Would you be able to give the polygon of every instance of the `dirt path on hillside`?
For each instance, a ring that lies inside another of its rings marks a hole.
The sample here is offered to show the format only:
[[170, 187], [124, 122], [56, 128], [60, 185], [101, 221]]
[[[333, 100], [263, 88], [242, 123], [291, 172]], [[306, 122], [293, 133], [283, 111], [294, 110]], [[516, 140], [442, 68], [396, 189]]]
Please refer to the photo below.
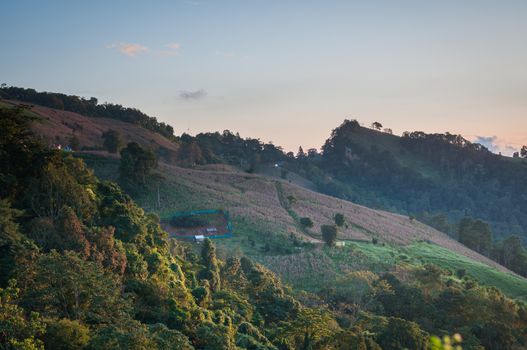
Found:
[[280, 204], [283, 209], [288, 213], [291, 218], [295, 223], [297, 227], [298, 234], [309, 242], [311, 243], [322, 244], [323, 242], [322, 240], [314, 238], [304, 231], [300, 224], [298, 214], [293, 210], [289, 204], [289, 199], [284, 197], [282, 185], [279, 181], [275, 181], [276, 193]]

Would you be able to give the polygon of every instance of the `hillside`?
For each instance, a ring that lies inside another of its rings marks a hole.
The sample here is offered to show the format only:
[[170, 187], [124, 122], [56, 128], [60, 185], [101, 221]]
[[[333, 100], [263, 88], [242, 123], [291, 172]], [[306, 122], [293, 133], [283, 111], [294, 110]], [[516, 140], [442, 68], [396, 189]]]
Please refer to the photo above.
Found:
[[[10, 107], [1, 109], [0, 168], [2, 221], [0, 227], [0, 318], [8, 324], [0, 345], [15, 346], [19, 341], [38, 349], [76, 346], [82, 349], [257, 349], [262, 350], [325, 349], [426, 349], [431, 334], [463, 334], [465, 349], [514, 349], [522, 346], [525, 338], [525, 305], [527, 281], [415, 219], [371, 209], [309, 190], [296, 184], [310, 185], [301, 175], [267, 172], [252, 174], [231, 165], [213, 164], [185, 168], [164, 162], [139, 163], [150, 159], [147, 152], [135, 143], [123, 149], [122, 159], [104, 152], [62, 152], [48, 148], [29, 134], [27, 122], [36, 116], [35, 110], [18, 111]], [[209, 240], [198, 246], [174, 240], [159, 226], [176, 212], [197, 209], [221, 209], [229, 212], [234, 226], [234, 237], [215, 240], [216, 250]], [[343, 247], [327, 246], [320, 241], [319, 225], [331, 224], [336, 213], [344, 214], [345, 224], [340, 228], [339, 239], [347, 244]], [[309, 217], [315, 223], [310, 229], [300, 225], [300, 217]], [[113, 180], [123, 184], [140, 207], [114, 183], [102, 180]], [[18, 321], [19, 333], [10, 325]], [[500, 330], [489, 338], [489, 329]], [[219, 136], [232, 139], [231, 132]], [[285, 285], [271, 271], [277, 273]]]
[[[348, 225], [340, 230], [339, 239], [371, 242], [375, 238], [381, 243], [399, 246], [404, 246], [419, 242], [427, 242], [447, 249], [454, 253], [510, 274], [507, 269], [484, 256], [467, 248], [446, 234], [405, 216], [369, 208], [312, 191], [313, 184], [293, 172], [287, 175], [288, 180], [280, 179], [276, 167], [259, 167], [261, 175], [245, 173], [234, 167], [220, 164], [202, 165], [196, 169], [184, 168], [165, 163], [161, 157], [158, 172], [163, 179], [160, 185], [160, 208], [157, 201], [157, 191], [153, 188], [149, 191], [137, 194], [136, 199], [146, 209], [165, 217], [176, 211], [223, 208], [231, 212], [239, 237], [225, 245], [231, 248], [241, 246], [243, 250], [258, 258], [262, 255], [258, 246], [270, 245], [270, 250], [267, 254], [283, 255], [295, 251], [290, 238], [291, 234], [306, 242], [321, 242], [320, 225], [332, 223], [335, 213], [343, 213]], [[71, 112], [33, 105], [30, 112], [41, 118], [31, 123], [32, 129], [50, 143], [58, 138], [65, 140], [72, 135], [77, 135], [81, 148], [101, 148], [101, 134], [108, 129], [118, 130], [129, 141], [136, 142], [148, 148], [170, 150], [177, 153], [178, 145], [160, 135], [136, 125], [112, 119], [87, 117]], [[118, 160], [113, 160], [110, 154], [104, 151], [84, 151], [77, 154], [96, 170], [97, 174], [103, 178], [118, 180], [117, 175]], [[397, 137], [364, 128], [360, 142], [378, 143], [379, 147], [389, 148], [398, 147]], [[315, 225], [307, 230], [300, 227], [297, 220], [301, 217], [310, 217]], [[293, 196], [293, 202], [289, 203], [288, 196]], [[252, 242], [257, 242], [256, 247], [252, 247]]]
[[118, 130], [122, 138], [122, 143], [136, 142], [144, 147], [152, 149], [168, 160], [175, 157], [179, 148], [177, 143], [169, 140], [160, 134], [144, 128], [138, 125], [108, 118], [97, 118], [89, 117], [72, 112], [36, 105], [29, 106], [21, 102], [9, 100], [2, 100], [0, 104], [8, 108], [18, 106], [22, 104], [26, 106], [28, 113], [32, 113], [37, 119], [32, 122], [31, 127], [37, 135], [43, 137], [47, 144], [60, 144], [67, 147], [71, 142], [71, 138], [75, 137], [79, 143], [78, 147], [80, 151], [107, 154], [106, 150], [103, 147], [103, 141], [102, 134], [109, 130]]
[[452, 224], [467, 215], [489, 222], [496, 236], [501, 239], [515, 233], [527, 240], [527, 202], [519, 188], [527, 188], [527, 161], [493, 154], [481, 145], [470, 142], [459, 135], [446, 134], [428, 134], [421, 132], [407, 132], [402, 137], [362, 127], [355, 120], [347, 120], [334, 130], [323, 147], [323, 154], [312, 157], [303, 157], [289, 166], [304, 175], [316, 184], [319, 191], [372, 207], [426, 218], [438, 214], [445, 214]]

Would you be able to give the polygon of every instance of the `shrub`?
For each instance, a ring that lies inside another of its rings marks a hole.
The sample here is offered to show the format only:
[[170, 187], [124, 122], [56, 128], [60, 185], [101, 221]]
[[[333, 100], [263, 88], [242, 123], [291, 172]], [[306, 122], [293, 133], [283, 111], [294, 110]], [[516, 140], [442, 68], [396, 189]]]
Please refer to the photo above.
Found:
[[300, 223], [302, 227], [307, 228], [312, 228], [314, 224], [311, 218], [307, 217], [303, 217], [301, 218], [300, 219]]
[[335, 243], [337, 239], [338, 230], [336, 225], [322, 225], [321, 230], [322, 235], [323, 239], [326, 243], [329, 246], [333, 246]]
[[337, 213], [336, 215], [335, 213], [334, 220], [335, 224], [339, 227], [343, 227], [345, 223], [345, 218], [343, 214], [339, 213]]
[[190, 228], [204, 226], [208, 223], [204, 219], [196, 216], [173, 216], [170, 222], [172, 226], [182, 228]]

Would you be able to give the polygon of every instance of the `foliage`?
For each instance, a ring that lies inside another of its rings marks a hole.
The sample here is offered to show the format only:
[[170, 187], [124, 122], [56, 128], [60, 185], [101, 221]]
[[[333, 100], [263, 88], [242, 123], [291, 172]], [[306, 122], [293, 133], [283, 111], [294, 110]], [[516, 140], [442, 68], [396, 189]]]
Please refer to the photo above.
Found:
[[121, 150], [121, 159], [119, 171], [120, 179], [127, 184], [129, 183], [139, 185], [145, 185], [148, 177], [150, 174], [151, 170], [157, 166], [157, 160], [155, 155], [152, 151], [143, 149], [140, 145], [134, 142], [130, 142], [127, 147]]
[[0, 349], [44, 349], [42, 341], [37, 338], [45, 332], [45, 325], [38, 313], [32, 311], [28, 316], [25, 310], [18, 305], [18, 296], [19, 290], [16, 286], [16, 282], [12, 279], [4, 290], [0, 288]]
[[90, 340], [90, 331], [88, 327], [76, 320], [72, 320], [65, 318], [63, 319], [51, 319], [46, 321], [47, 325], [44, 340], [45, 347], [49, 349], [64, 350], [80, 350], [85, 348]]
[[199, 217], [195, 216], [174, 216], [170, 221], [171, 225], [176, 227], [185, 228], [189, 228], [198, 227], [206, 225], [207, 221]]
[[304, 227], [308, 228], [312, 228], [314, 224], [311, 218], [307, 217], [303, 217], [301, 218], [300, 219], [300, 224]]
[[111, 153], [115, 153], [119, 152], [119, 151], [122, 146], [122, 140], [119, 132], [115, 130], [111, 129], [108, 130], [101, 135], [104, 140], [103, 144], [106, 150]]
[[27, 287], [22, 296], [22, 304], [26, 307], [40, 312], [48, 316], [77, 320], [91, 324], [110, 322], [116, 322], [123, 318], [129, 307], [127, 302], [121, 296], [120, 292], [121, 288], [119, 282], [115, 276], [105, 271], [94, 263], [83, 260], [79, 254], [69, 251], [62, 254], [52, 250], [49, 254], [42, 255], [31, 265], [26, 270], [21, 277], [23, 282]]
[[321, 228], [322, 237], [324, 241], [328, 246], [332, 246], [336, 244], [335, 243], [337, 239], [338, 230], [336, 225], [322, 225]]
[[336, 213], [334, 217], [335, 224], [339, 227], [343, 227], [345, 223], [345, 218], [343, 214], [341, 213]]
[[388, 350], [409, 349], [422, 350], [426, 350], [428, 346], [428, 335], [420, 329], [417, 324], [398, 318], [390, 318], [387, 326], [384, 331], [377, 337], [377, 341], [382, 348]]
[[209, 281], [211, 290], [215, 292], [219, 291], [221, 288], [221, 283], [220, 279], [218, 262], [216, 257], [215, 248], [209, 238], [206, 238], [203, 243], [202, 250], [201, 249], [202, 263], [205, 268], [201, 272], [201, 276]]
[[0, 88], [0, 96], [3, 98], [33, 103], [49, 107], [73, 112], [97, 118], [105, 118], [116, 119], [125, 122], [139, 125], [149, 130], [159, 133], [168, 138], [173, 138], [173, 128], [169, 125], [162, 122], [158, 122], [155, 117], [151, 117], [134, 108], [129, 108], [116, 104], [105, 103], [100, 105], [97, 99], [93, 97], [86, 99], [76, 96], [58, 93], [44, 92], [38, 92], [33, 89], [27, 89], [16, 87], [6, 87]]
[[512, 232], [527, 238], [527, 202], [517, 189], [527, 187], [527, 171], [523, 164], [489, 152], [485, 147], [468, 141], [459, 135], [445, 134], [428, 134], [421, 132], [406, 133], [401, 137], [362, 128], [356, 120], [345, 120], [340, 126], [334, 129], [322, 148], [322, 158], [298, 158], [287, 167], [312, 180], [321, 192], [371, 207], [395, 211], [403, 214], [416, 216], [422, 212], [443, 213], [451, 220], [459, 220], [466, 214], [488, 222], [496, 234], [503, 237]]

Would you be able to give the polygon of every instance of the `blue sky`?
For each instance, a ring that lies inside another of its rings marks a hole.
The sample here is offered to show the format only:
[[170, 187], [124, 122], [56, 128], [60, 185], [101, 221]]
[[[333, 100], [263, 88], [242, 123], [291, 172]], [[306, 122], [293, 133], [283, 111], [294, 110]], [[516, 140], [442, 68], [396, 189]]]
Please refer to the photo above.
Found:
[[231, 1], [209, 0], [152, 1], [33, 1], [17, 0], [0, 3], [1, 36], [0, 81], [12, 85], [75, 94], [136, 107], [174, 126], [178, 133], [224, 130], [228, 129], [293, 149], [299, 146], [318, 148], [343, 118], [355, 118], [367, 125], [376, 120], [398, 133], [407, 130], [460, 133], [468, 138], [485, 142], [495, 150], [509, 154], [527, 141], [527, 1], [268, 1], [260, 0]]

